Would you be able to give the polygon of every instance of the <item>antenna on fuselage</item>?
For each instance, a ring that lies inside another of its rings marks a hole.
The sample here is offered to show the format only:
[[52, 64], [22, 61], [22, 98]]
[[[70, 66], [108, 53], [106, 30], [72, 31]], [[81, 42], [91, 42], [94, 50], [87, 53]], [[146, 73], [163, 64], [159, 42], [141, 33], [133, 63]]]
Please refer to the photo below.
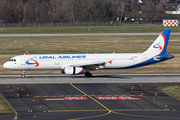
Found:
[[27, 51], [24, 53], [24, 55], [29, 54], [29, 51], [25, 50]]

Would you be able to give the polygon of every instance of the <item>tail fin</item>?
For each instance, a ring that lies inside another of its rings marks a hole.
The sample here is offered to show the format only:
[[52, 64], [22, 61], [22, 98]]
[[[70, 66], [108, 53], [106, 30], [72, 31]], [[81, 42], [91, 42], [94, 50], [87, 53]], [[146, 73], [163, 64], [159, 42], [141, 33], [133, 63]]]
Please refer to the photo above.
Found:
[[144, 52], [146, 53], [152, 53], [161, 54], [165, 54], [166, 52], [167, 47], [171, 31], [172, 30], [164, 30], [158, 37], [154, 42], [148, 49], [148, 50]]

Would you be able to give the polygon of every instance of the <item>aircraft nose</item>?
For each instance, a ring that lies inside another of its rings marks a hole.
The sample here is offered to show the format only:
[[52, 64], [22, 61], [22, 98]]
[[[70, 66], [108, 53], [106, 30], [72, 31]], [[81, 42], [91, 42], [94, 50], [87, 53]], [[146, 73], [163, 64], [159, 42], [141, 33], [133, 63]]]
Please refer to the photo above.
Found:
[[3, 64], [3, 67], [7, 69], [10, 67], [8, 63], [7, 62]]

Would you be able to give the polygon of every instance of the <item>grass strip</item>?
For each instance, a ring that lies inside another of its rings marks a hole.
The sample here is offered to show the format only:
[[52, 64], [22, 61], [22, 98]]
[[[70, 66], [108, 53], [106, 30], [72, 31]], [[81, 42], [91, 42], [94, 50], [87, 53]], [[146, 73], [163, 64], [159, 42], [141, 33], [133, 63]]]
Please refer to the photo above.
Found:
[[[154, 41], [157, 37], [158, 36], [89, 36], [83, 37], [85, 36], [77, 37], [4, 37], [0, 38], [0, 55], [14, 55], [23, 54], [28, 51], [28, 53], [33, 54], [63, 54], [84, 53], [114, 53], [112, 52], [121, 53], [135, 53], [142, 52], [149, 48], [149, 47]], [[172, 36], [170, 39], [167, 51], [168, 54], [179, 54], [180, 52], [180, 36]]]
[[175, 98], [180, 100], [180, 84], [178, 85], [174, 85], [166, 86], [158, 87], [157, 89], [167, 94], [168, 95], [169, 95]]
[[0, 113], [13, 113], [13, 111], [10, 106], [6, 103], [2, 96], [0, 94]]

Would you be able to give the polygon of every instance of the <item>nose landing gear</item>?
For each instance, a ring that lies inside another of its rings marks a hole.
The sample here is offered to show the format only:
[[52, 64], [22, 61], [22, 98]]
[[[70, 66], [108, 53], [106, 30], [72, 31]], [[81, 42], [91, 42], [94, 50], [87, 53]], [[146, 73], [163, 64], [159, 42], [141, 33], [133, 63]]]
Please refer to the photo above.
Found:
[[21, 77], [24, 78], [25, 76], [25, 71], [22, 71]]

